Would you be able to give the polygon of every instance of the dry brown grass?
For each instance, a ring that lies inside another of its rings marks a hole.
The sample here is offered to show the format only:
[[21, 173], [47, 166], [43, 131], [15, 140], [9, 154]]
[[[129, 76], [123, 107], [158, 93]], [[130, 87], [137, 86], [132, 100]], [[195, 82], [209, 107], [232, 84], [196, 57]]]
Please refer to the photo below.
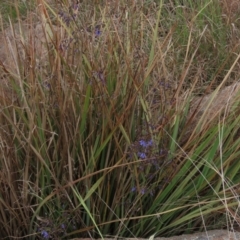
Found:
[[221, 3], [222, 8], [223, 16], [229, 24], [233, 24], [236, 18], [238, 18], [238, 15], [240, 11], [240, 1], [238, 0], [222, 0]]

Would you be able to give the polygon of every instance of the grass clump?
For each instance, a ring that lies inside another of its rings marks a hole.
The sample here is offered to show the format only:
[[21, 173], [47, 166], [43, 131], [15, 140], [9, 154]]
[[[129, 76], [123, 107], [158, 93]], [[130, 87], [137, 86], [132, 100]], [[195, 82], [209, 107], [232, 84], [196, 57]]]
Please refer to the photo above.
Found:
[[[232, 27], [222, 16], [224, 9], [214, 1], [183, 1], [151, 1], [136, 3], [123, 0], [108, 4], [103, 1], [84, 1], [73, 4], [51, 5], [41, 0], [36, 7], [37, 23], [30, 13], [25, 23], [10, 26], [14, 41], [8, 46], [8, 35], [4, 34], [8, 58], [7, 65], [1, 60], [1, 71], [5, 73], [3, 79], [6, 84], [1, 89], [0, 105], [1, 169], [0, 173], [1, 187], [0, 193], [1, 237], [37, 238], [46, 239], [82, 237], [103, 238], [108, 236], [131, 237], [168, 236], [220, 228], [234, 229], [238, 212], [239, 167], [236, 161], [239, 157], [238, 104], [238, 93], [235, 97], [236, 101], [221, 115], [212, 116], [207, 123], [202, 116], [192, 125], [194, 114], [189, 118], [191, 95], [201, 95], [219, 85], [216, 94], [221, 86], [230, 84], [237, 80], [238, 44], [227, 39]], [[25, 32], [16, 29], [24, 29], [23, 24], [30, 26]], [[35, 32], [38, 22], [41, 27]], [[42, 30], [43, 38], [38, 36]], [[188, 134], [190, 125], [192, 134]]]

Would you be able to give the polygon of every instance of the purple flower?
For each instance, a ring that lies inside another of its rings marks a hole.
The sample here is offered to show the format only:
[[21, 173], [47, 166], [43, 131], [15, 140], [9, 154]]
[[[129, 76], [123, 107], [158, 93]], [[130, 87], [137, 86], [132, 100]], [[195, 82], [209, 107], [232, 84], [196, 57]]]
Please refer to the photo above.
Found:
[[145, 188], [141, 188], [140, 192], [143, 196], [146, 192], [146, 189]]
[[145, 149], [148, 145], [148, 142], [144, 140], [140, 140], [139, 142], [140, 146], [144, 147]]
[[48, 239], [49, 237], [49, 235], [47, 231], [43, 230], [41, 231], [41, 235], [44, 239]]
[[131, 192], [135, 192], [136, 191], [136, 187], [135, 186], [131, 188]]
[[148, 146], [152, 146], [153, 144], [153, 140], [151, 139], [152, 140], [148, 141], [147, 145], [148, 143]]
[[141, 159], [145, 159], [147, 157], [145, 153], [139, 152], [138, 151], [138, 155]]
[[101, 32], [99, 28], [96, 28], [95, 32], [95, 36], [98, 37], [101, 35]]
[[140, 140], [139, 142], [140, 146], [144, 147], [145, 148], [146, 148], [153, 145], [153, 140], [146, 141], [144, 140]]

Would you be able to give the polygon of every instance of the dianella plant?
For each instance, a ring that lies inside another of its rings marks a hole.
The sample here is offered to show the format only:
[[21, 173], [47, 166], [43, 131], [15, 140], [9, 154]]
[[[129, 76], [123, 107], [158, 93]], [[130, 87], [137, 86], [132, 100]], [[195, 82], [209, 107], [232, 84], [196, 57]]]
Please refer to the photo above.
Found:
[[[239, 94], [234, 94], [221, 111], [209, 113], [211, 106], [221, 95], [221, 88], [236, 82], [239, 77], [239, 37], [237, 13], [229, 11], [223, 1], [206, 0], [202, 1], [159, 0], [137, 1], [118, 0], [114, 1], [49, 1], [39, 0], [32, 3], [18, 0], [12, 1], [10, 11], [2, 11], [2, 25], [1, 38], [3, 46], [0, 50], [1, 81], [0, 94], [0, 238], [69, 239], [79, 237], [101, 238], [110, 237], [132, 237], [169, 236], [221, 228], [233, 230], [238, 226], [240, 167], [238, 161], [240, 153], [239, 132]], [[213, 91], [203, 110], [199, 113], [202, 98]], [[10, 6], [7, 0], [4, 10]]]

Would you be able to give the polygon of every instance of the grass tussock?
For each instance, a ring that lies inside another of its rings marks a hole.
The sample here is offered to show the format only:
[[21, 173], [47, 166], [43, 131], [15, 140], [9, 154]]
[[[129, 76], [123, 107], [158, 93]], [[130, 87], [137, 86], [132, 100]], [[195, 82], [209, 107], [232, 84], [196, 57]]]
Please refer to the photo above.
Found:
[[[238, 14], [227, 11], [223, 2], [206, 0], [196, 1], [128, 1], [122, 0], [111, 2], [86, 0], [71, 4], [67, 1], [60, 3], [38, 1], [31, 12], [28, 7], [23, 11], [26, 19], [22, 18], [20, 7], [25, 1], [14, 1], [14, 10], [18, 15], [18, 24], [14, 24], [15, 19], [12, 15], [6, 23], [6, 14], [2, 13], [3, 25], [9, 27], [12, 38], [5, 31], [3, 35], [6, 61], [1, 61], [0, 128], [0, 238], [59, 239], [68, 239], [76, 237], [105, 237], [109, 236], [132, 237], [168, 236], [220, 228], [234, 230], [238, 223], [239, 201], [239, 167], [238, 160], [240, 155], [239, 124], [239, 94], [235, 94], [223, 109], [205, 120], [207, 115], [221, 88], [237, 81], [239, 76]], [[195, 114], [198, 107], [194, 101], [215, 90], [200, 116]]]

